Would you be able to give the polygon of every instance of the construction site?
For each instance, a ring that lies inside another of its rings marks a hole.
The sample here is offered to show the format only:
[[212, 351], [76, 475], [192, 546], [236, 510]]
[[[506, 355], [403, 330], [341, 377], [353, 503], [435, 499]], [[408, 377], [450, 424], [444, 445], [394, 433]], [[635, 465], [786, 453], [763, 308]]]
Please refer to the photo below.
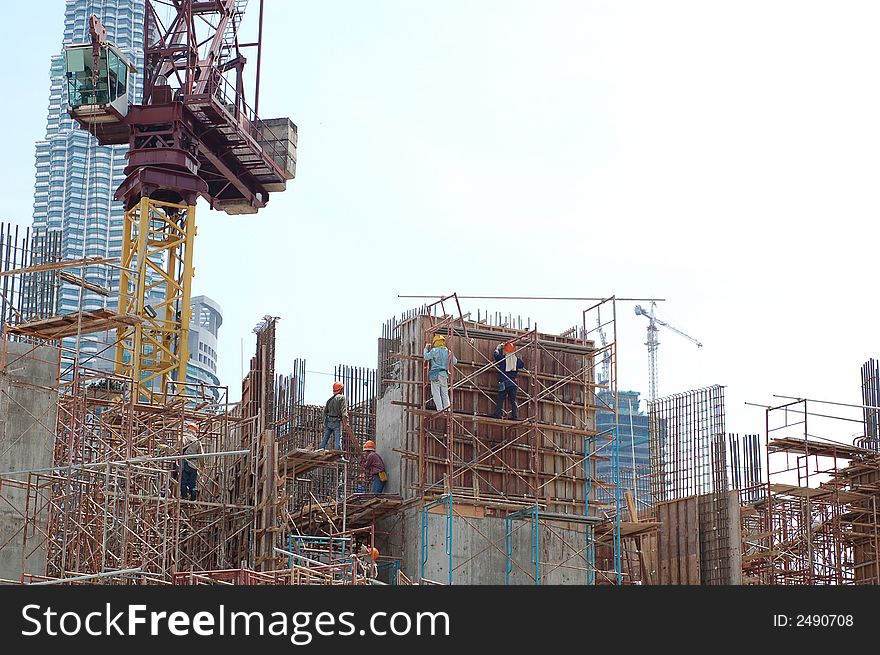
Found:
[[[257, 316], [245, 374], [232, 402], [229, 387], [186, 381], [197, 198], [228, 214], [255, 214], [294, 181], [298, 127], [288, 118], [261, 119], [245, 101], [242, 48], [237, 31], [247, 1], [175, 3], [177, 13], [164, 21], [147, 0], [141, 100], [129, 102], [132, 69], [97, 16], [89, 24], [90, 42], [66, 47], [68, 114], [101, 145], [129, 146], [125, 180], [115, 193], [125, 212], [120, 259], [72, 258], [62, 252], [59, 233], [0, 228], [0, 583], [26, 585], [873, 585], [880, 583], [880, 362], [870, 360], [861, 367], [862, 405], [780, 397], [775, 406], [763, 406], [765, 430], [743, 434], [727, 425], [724, 387], [720, 384], [657, 397], [656, 362], [649, 372], [647, 463], [636, 466], [632, 422], [624, 421], [617, 327], [635, 299], [604, 296], [586, 302], [564, 331], [540, 331], [532, 319], [474, 309], [451, 290], [369, 329], [376, 340], [373, 366], [336, 365], [332, 377], [343, 384], [350, 414], [340, 450], [320, 448], [326, 407], [306, 403], [307, 353], [292, 362], [276, 361], [278, 316]], [[456, 360], [448, 366], [449, 408], [436, 409], [424, 349], [439, 334]], [[492, 352], [504, 343], [525, 363], [517, 378], [516, 411], [497, 412], [499, 364]], [[179, 469], [187, 426], [196, 426], [201, 445], [197, 499], [182, 498]], [[365, 442], [373, 440], [388, 472], [384, 490], [373, 494], [363, 460]], [[649, 356], [656, 357], [656, 326], [689, 336], [655, 318], [652, 306], [635, 312], [648, 319]], [[81, 303], [77, 311], [59, 312], [61, 287], [77, 289]], [[86, 357], [79, 346], [86, 335], [99, 335], [106, 348]], [[84, 298], [114, 296], [117, 308], [88, 309]], [[843, 442], [838, 425], [859, 436]]]
[[[509, 317], [472, 318], [461, 314], [454, 294], [388, 321], [380, 330], [376, 368], [338, 366], [334, 373], [349, 392], [351, 430], [344, 435], [343, 452], [319, 449], [324, 407], [304, 404], [305, 360], [281, 374], [275, 360], [276, 317], [265, 317], [256, 328], [256, 345], [238, 403], [227, 403], [228, 388], [192, 390], [168, 381], [166, 397], [139, 398], [133, 377], [93, 370], [64, 353], [63, 338], [77, 330], [128, 329], [123, 316], [79, 314], [5, 323], [2, 356], [2, 525], [0, 561], [6, 583], [225, 584], [536, 584], [757, 585], [876, 584], [880, 578], [878, 514], [878, 362], [870, 361], [863, 370], [864, 409], [864, 435], [850, 445], [820, 438], [811, 423], [830, 420], [827, 404], [797, 398], [766, 410], [767, 434], [741, 436], [726, 432], [723, 386], [689, 391], [650, 402], [650, 467], [640, 472], [644, 480], [620, 479], [621, 436], [614, 402], [616, 357], [614, 335], [616, 300], [612, 297], [584, 310], [579, 322], [562, 335], [510, 327]], [[497, 370], [490, 353], [498, 342], [513, 342], [528, 366], [520, 391], [518, 420], [493, 417]], [[421, 349], [433, 334], [443, 334], [459, 362], [450, 370], [450, 408], [435, 411]], [[184, 424], [197, 423], [204, 447], [197, 500], [181, 499], [174, 475]], [[371, 494], [360, 464], [363, 444], [373, 438], [388, 468], [389, 484], [382, 494]], [[26, 290], [43, 271], [4, 276]], [[606, 429], [597, 425], [597, 412], [616, 417]], [[373, 568], [361, 545], [381, 553]], [[854, 421], [843, 412], [835, 421]]]

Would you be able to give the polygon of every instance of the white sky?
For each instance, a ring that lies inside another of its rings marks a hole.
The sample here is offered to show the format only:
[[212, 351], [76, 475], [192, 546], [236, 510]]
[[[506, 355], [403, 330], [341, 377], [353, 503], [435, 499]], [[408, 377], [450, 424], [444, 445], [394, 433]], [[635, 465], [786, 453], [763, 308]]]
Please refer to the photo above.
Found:
[[[878, 313], [873, 301], [880, 169], [879, 4], [875, 2], [575, 2], [449, 1], [444, 3], [267, 1], [261, 116], [289, 115], [299, 127], [298, 177], [257, 216], [232, 217], [200, 209], [194, 294], [207, 294], [225, 309], [219, 349], [222, 380], [238, 398], [242, 338], [246, 360], [255, 350], [252, 329], [264, 314], [279, 315], [278, 370], [285, 373], [294, 357], [306, 357], [309, 370], [330, 372], [336, 363], [375, 367], [376, 343], [384, 319], [417, 304], [397, 294], [600, 296], [662, 297], [657, 315], [703, 342], [703, 349], [660, 328], [660, 395], [717, 383], [726, 385], [729, 432], [762, 432], [765, 415], [743, 401], [772, 402], [774, 393], [859, 403], [859, 367], [876, 349]], [[50, 55], [60, 50], [64, 0], [39, 0], [7, 7], [6, 25], [21, 25], [0, 42], [7, 89], [0, 116], [9, 129], [2, 158], [3, 220], [31, 223], [34, 142], [44, 135]], [[619, 308], [620, 387], [647, 393], [646, 320], [622, 302]], [[464, 305], [532, 317], [543, 331], [560, 331], [577, 322], [586, 303], [481, 302]], [[329, 394], [330, 376], [313, 375], [307, 379], [307, 401], [320, 402]], [[849, 439], [858, 427], [850, 423], [838, 436]]]

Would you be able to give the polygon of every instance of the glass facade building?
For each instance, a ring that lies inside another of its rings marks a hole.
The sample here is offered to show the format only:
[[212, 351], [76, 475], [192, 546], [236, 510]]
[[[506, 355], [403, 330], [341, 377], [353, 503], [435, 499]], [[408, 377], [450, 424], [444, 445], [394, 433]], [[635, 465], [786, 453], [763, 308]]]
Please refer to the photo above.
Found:
[[[50, 61], [50, 88], [46, 136], [36, 144], [36, 176], [33, 215], [33, 229], [40, 232], [60, 231], [62, 235], [62, 259], [79, 259], [86, 257], [119, 258], [122, 249], [123, 205], [113, 199], [113, 194], [124, 178], [127, 146], [102, 146], [68, 116], [68, 85], [65, 76], [64, 46], [89, 42], [89, 16], [96, 14], [107, 29], [108, 38], [138, 70], [130, 80], [130, 102], [139, 103], [143, 65], [144, 0], [66, 0], [63, 45]], [[89, 282], [111, 290], [109, 297], [66, 283], [59, 289], [58, 313], [67, 313], [81, 309], [117, 308], [118, 268], [96, 265], [73, 273], [80, 274]], [[112, 367], [114, 333], [100, 333], [80, 337], [80, 361], [87, 361], [90, 367], [107, 370]], [[69, 338], [64, 345], [73, 350], [77, 344]]]
[[[620, 489], [633, 491], [639, 508], [653, 504], [650, 486], [649, 416], [639, 410], [639, 391], [618, 391], [618, 417]], [[613, 481], [612, 463], [609, 455], [607, 459], [598, 460], [596, 464], [596, 476], [601, 480], [608, 482]], [[608, 412], [597, 412], [596, 417], [597, 430], [600, 432], [611, 429], [614, 425], [613, 414]], [[600, 405], [612, 406], [613, 401], [612, 396], [608, 391], [599, 393]]]
[[[187, 365], [187, 381], [192, 395], [198, 395], [195, 385], [201, 384], [216, 386], [220, 384], [217, 374], [217, 363], [218, 333], [223, 320], [221, 307], [216, 302], [205, 296], [197, 296], [191, 299], [192, 317], [188, 338], [189, 352], [189, 359]], [[215, 400], [219, 400], [216, 390], [211, 390]]]

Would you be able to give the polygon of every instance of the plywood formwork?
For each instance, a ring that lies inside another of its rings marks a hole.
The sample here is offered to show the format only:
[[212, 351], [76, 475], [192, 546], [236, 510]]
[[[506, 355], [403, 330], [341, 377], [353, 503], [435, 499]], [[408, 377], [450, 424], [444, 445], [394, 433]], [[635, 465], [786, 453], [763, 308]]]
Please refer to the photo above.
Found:
[[[619, 448], [615, 430], [597, 431], [594, 414], [600, 410], [616, 412], [597, 398], [598, 389], [616, 390], [616, 375], [607, 386], [597, 383], [597, 370], [607, 354], [615, 372], [614, 341], [597, 345], [591, 317], [583, 316], [581, 324], [563, 334], [544, 333], [533, 327], [522, 329], [469, 320], [458, 311], [446, 312], [444, 304], [457, 311], [458, 301], [452, 296], [403, 317], [380, 340], [380, 368], [388, 377], [381, 380], [378, 413], [379, 439], [391, 439], [391, 449], [401, 457], [396, 483], [404, 502], [423, 502], [421, 543], [434, 541], [430, 516], [445, 506], [447, 540], [459, 523], [468, 535], [482, 536], [487, 543], [446, 547], [447, 553], [458, 547], [443, 575], [450, 584], [474, 559], [503, 549], [511, 531], [498, 528], [493, 522], [513, 515], [543, 526], [534, 534], [559, 535], [550, 523], [561, 521], [581, 526], [560, 540], [563, 562], [545, 561], [537, 550], [548, 547], [541, 538], [533, 539], [531, 561], [542, 563], [538, 571], [528, 574], [533, 583], [553, 581], [548, 573], [563, 567], [581, 569], [583, 582], [622, 582], [620, 532], [622, 501], [618, 478], [602, 480], [595, 475], [595, 462], [602, 458], [613, 460], [615, 472]], [[442, 334], [458, 362], [449, 370], [450, 409], [438, 413], [433, 406], [423, 350], [434, 334]], [[518, 420], [512, 420], [505, 410], [500, 419], [494, 416], [498, 391], [498, 371], [492, 354], [496, 347], [510, 341], [526, 366], [518, 375]], [[611, 529], [600, 534], [611, 549], [610, 572], [597, 570], [595, 549], [601, 543], [594, 526], [611, 516]], [[603, 327], [614, 326], [614, 304], [611, 298], [598, 306], [605, 310]], [[467, 573], [471, 581], [493, 582], [495, 577]], [[463, 511], [469, 507], [479, 507], [485, 514], [479, 518]], [[422, 552], [422, 573], [430, 553]]]
[[[588, 377], [593, 369], [594, 346], [579, 339], [489, 326], [470, 321], [454, 323], [447, 317], [418, 316], [399, 325], [402, 386], [409, 444], [404, 455], [411, 465], [405, 467], [402, 492], [405, 497], [441, 495], [450, 492], [458, 496], [530, 504], [537, 498], [549, 512], [584, 509], [584, 444], [587, 438], [596, 437], [593, 383]], [[447, 342], [459, 361], [450, 380], [451, 414], [438, 414], [426, 406], [430, 397], [422, 356], [426, 335], [449, 330], [453, 336]], [[491, 354], [498, 344], [512, 339], [527, 367], [520, 375], [520, 421], [493, 418], [499, 380]]]
[[658, 541], [658, 563], [659, 585], [701, 585], [700, 533], [699, 504], [696, 495], [676, 500], [658, 503], [657, 508], [658, 519], [661, 525]]
[[839, 479], [852, 492], [860, 496], [849, 501], [846, 508], [840, 519], [848, 542], [852, 548], [853, 583], [858, 585], [869, 584], [880, 585], [880, 455], [873, 453], [863, 453], [852, 459], [850, 465], [840, 471]]

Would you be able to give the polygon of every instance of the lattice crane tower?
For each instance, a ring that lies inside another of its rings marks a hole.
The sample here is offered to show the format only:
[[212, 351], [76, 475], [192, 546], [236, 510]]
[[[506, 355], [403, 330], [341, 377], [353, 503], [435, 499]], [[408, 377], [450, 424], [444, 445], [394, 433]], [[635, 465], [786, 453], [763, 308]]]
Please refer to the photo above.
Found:
[[647, 339], [646, 344], [649, 356], [649, 400], [652, 401], [656, 400], [658, 387], [658, 364], [657, 357], [659, 344], [658, 335], [658, 326], [663, 326], [696, 344], [698, 347], [702, 347], [702, 343], [678, 329], [655, 317], [655, 312], [656, 302], [652, 300], [650, 312], [646, 311], [641, 305], [635, 305], [635, 314], [645, 316], [649, 322], [647, 328]]

